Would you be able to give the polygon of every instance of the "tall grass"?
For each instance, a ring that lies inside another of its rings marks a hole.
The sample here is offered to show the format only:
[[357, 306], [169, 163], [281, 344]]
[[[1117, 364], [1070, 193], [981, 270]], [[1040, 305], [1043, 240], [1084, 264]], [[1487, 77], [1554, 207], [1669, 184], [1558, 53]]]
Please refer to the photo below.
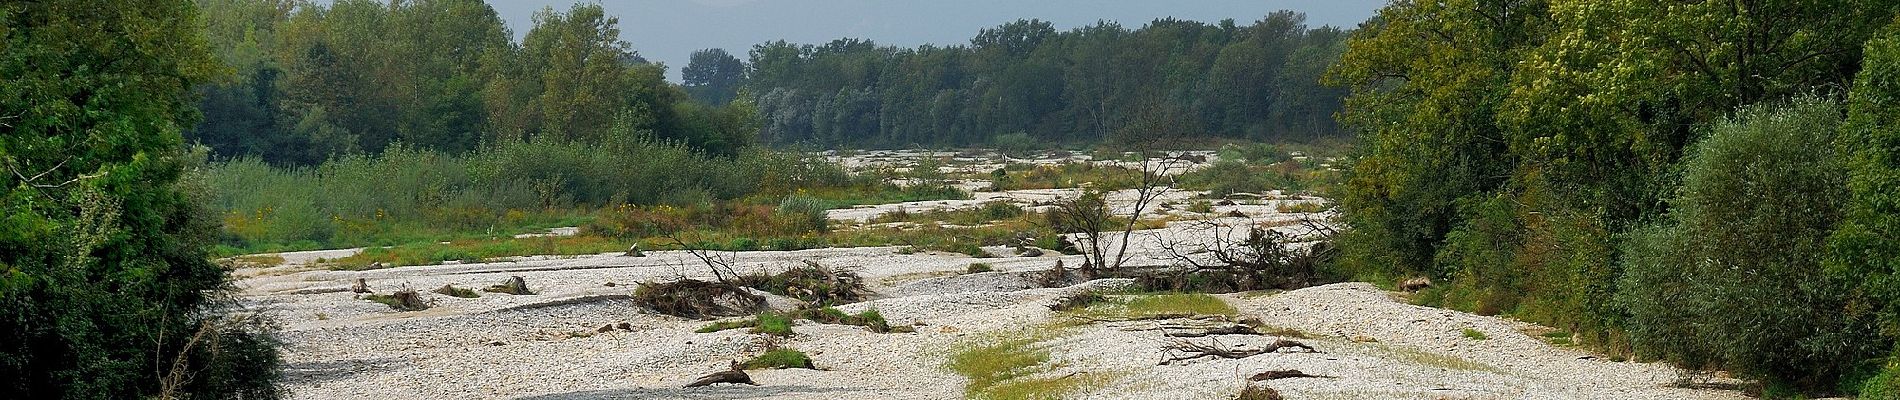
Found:
[[[502, 143], [462, 156], [396, 145], [377, 155], [346, 155], [315, 167], [277, 168], [252, 157], [211, 164], [204, 172], [224, 222], [220, 253], [396, 244], [510, 234], [556, 226], [580, 225], [594, 218], [594, 211], [628, 205], [700, 206], [738, 199], [777, 205], [798, 188], [820, 188], [812, 197], [826, 204], [848, 203], [851, 198], [876, 197], [878, 193], [912, 190], [852, 177], [838, 166], [805, 156], [754, 149], [729, 157], [707, 155], [678, 143], [654, 139], [646, 134], [622, 129], [603, 142], [540, 140]], [[926, 195], [968, 196], [960, 193], [940, 193], [925, 189]], [[808, 218], [813, 215], [808, 203], [798, 210]]]

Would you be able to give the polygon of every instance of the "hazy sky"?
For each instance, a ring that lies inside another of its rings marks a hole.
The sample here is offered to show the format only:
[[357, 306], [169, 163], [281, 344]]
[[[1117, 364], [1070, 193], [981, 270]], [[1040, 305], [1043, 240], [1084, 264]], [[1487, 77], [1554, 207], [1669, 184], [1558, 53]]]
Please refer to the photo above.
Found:
[[[925, 44], [964, 44], [980, 30], [1018, 19], [1036, 18], [1052, 22], [1060, 31], [1102, 20], [1116, 21], [1131, 29], [1162, 17], [1212, 22], [1230, 18], [1245, 26], [1275, 10], [1287, 9], [1307, 13], [1309, 26], [1329, 25], [1351, 27], [1370, 17], [1386, 0], [852, 0], [609, 0], [601, 2], [609, 15], [618, 16], [623, 37], [644, 57], [667, 64], [669, 77], [676, 81], [691, 52], [702, 48], [723, 48], [744, 60], [751, 45], [781, 39], [796, 43], [820, 44], [842, 37], [868, 38], [880, 44], [909, 47]], [[519, 39], [531, 26], [532, 13], [549, 6], [564, 11], [574, 0], [496, 0], [490, 2]]]

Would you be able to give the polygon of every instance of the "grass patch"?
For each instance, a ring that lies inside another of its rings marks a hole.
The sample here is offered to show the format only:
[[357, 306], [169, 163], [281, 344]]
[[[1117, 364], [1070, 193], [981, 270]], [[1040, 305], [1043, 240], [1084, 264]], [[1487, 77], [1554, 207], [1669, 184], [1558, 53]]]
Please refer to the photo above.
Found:
[[1488, 336], [1484, 333], [1480, 331], [1473, 329], [1469, 328], [1465, 328], [1462, 332], [1463, 336], [1469, 339], [1476, 340], [1487, 340]]
[[456, 287], [452, 285], [445, 285], [433, 291], [435, 293], [461, 298], [476, 298], [480, 297], [479, 293], [472, 289]]
[[1550, 344], [1558, 346], [1571, 346], [1575, 345], [1573, 334], [1567, 331], [1558, 330], [1544, 333], [1538, 336], [1545, 341]]
[[741, 368], [746, 370], [795, 368], [814, 369], [814, 365], [807, 354], [795, 349], [783, 348], [777, 348], [750, 359], [741, 364]]
[[755, 318], [726, 321], [718, 321], [700, 328], [695, 331], [697, 333], [710, 333], [733, 329], [756, 327], [759, 321]]
[[992, 172], [989, 177], [995, 190], [1053, 189], [1062, 188], [1077, 188], [1085, 185], [1102, 190], [1116, 190], [1132, 188], [1140, 185], [1141, 171], [1125, 167], [1104, 165], [1082, 162], [1071, 162], [1058, 165], [1011, 164]]
[[907, 326], [891, 326], [876, 309], [869, 310], [853, 315], [831, 307], [799, 310], [789, 314], [771, 313], [763, 313], [753, 318], [729, 321], [719, 321], [697, 329], [696, 333], [708, 333], [741, 328], [753, 328], [752, 333], [766, 333], [781, 336], [790, 336], [790, 321], [800, 319], [805, 319], [826, 324], [863, 326], [868, 330], [879, 333], [903, 333], [914, 332], [914, 328]]
[[379, 267], [386, 267], [440, 264], [447, 261], [476, 262], [511, 256], [540, 255], [583, 255], [627, 250], [629, 243], [597, 236], [568, 236], [560, 237], [504, 238], [451, 241], [446, 244], [439, 242], [420, 242], [385, 248], [377, 247], [368, 248], [358, 254], [334, 260], [330, 268], [342, 270], [364, 270]]
[[1386, 358], [1408, 362], [1416, 364], [1453, 370], [1493, 372], [1502, 372], [1498, 368], [1456, 357], [1448, 356], [1395, 345], [1378, 344], [1373, 342], [1369, 345], [1381, 351]]
[[972, 263], [967, 266], [966, 273], [973, 274], [977, 273], [992, 272], [994, 271], [994, 267], [986, 263]]
[[773, 313], [763, 313], [755, 318], [756, 322], [751, 331], [753, 333], [760, 333], [783, 337], [792, 335], [792, 319], [784, 315]]
[[1276, 210], [1280, 213], [1317, 213], [1323, 211], [1325, 207], [1321, 203], [1302, 201], [1300, 202], [1281, 202], [1276, 206]]
[[1204, 214], [1208, 214], [1214, 211], [1212, 204], [1208, 201], [1204, 200], [1197, 200], [1187, 206], [1186, 211]]
[[252, 254], [232, 257], [228, 258], [228, 266], [235, 268], [243, 268], [266, 267], [281, 265], [286, 262], [284, 258], [275, 254]]
[[1234, 307], [1217, 297], [1205, 294], [1195, 293], [1191, 294], [1166, 294], [1098, 297], [1092, 298], [1084, 304], [1070, 305], [1075, 315], [1095, 319], [1149, 319], [1198, 315], [1215, 315], [1234, 316], [1239, 313]]
[[958, 344], [946, 365], [947, 368], [971, 380], [965, 387], [966, 397], [982, 399], [1051, 399], [1060, 398], [1081, 388], [1101, 386], [1116, 378], [1118, 374], [1079, 373], [1056, 376], [1052, 373], [1057, 366], [1050, 364], [1051, 350], [1043, 342], [1071, 333], [1067, 330], [1044, 328], [1018, 332], [1022, 337], [985, 338]]
[[936, 209], [918, 212], [912, 212], [901, 210], [886, 213], [873, 218], [870, 223], [915, 222], [939, 222], [967, 226], [983, 225], [995, 221], [1017, 218], [1029, 213], [1020, 206], [1004, 201], [994, 201], [983, 204], [981, 207], [968, 209]]

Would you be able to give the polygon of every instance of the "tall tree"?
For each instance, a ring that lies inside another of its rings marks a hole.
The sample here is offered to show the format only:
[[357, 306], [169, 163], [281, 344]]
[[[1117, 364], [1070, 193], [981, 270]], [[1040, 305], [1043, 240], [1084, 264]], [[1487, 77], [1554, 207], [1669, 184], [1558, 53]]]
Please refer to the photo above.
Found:
[[197, 191], [181, 179], [192, 156], [185, 153], [181, 133], [197, 119], [193, 89], [220, 71], [207, 45], [196, 7], [184, 0], [17, 2], [0, 4], [0, 77], [0, 146], [0, 287], [0, 395], [9, 398], [140, 398], [155, 397], [274, 398], [278, 359], [268, 335], [224, 317], [220, 291], [229, 288], [224, 270], [210, 262], [207, 253], [216, 224], [198, 204]]
[[687, 66], [682, 71], [682, 84], [687, 92], [703, 104], [718, 105], [727, 103], [737, 96], [739, 87], [743, 82], [746, 67], [742, 61], [723, 50], [714, 48], [699, 50], [692, 53]]

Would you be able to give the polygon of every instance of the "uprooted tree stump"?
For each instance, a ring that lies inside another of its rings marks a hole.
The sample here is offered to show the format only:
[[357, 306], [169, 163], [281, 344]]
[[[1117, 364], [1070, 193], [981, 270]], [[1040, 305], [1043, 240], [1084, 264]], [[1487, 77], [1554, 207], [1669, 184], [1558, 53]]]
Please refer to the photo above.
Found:
[[484, 289], [484, 291], [517, 295], [530, 295], [535, 294], [527, 285], [522, 277], [518, 276], [511, 276], [509, 279], [501, 283]]
[[1319, 353], [1316, 349], [1303, 343], [1283, 339], [1277, 340], [1263, 347], [1232, 348], [1224, 345], [1217, 339], [1205, 344], [1186, 340], [1177, 340], [1163, 348], [1163, 359], [1158, 365], [1170, 365], [1210, 357], [1233, 359], [1245, 358], [1263, 354], [1278, 352], [1283, 349], [1298, 349], [1310, 353]]
[[642, 282], [634, 293], [632, 299], [636, 305], [662, 314], [699, 319], [714, 317], [742, 316], [755, 314], [766, 307], [765, 297], [750, 292], [738, 285], [722, 282], [712, 282], [693, 279], [682, 279], [670, 282]]
[[387, 305], [393, 309], [400, 311], [417, 311], [424, 310], [430, 307], [430, 302], [422, 297], [421, 294], [412, 288], [406, 286], [388, 295], [369, 294], [363, 298]]
[[868, 292], [861, 276], [854, 272], [846, 269], [828, 267], [806, 259], [804, 266], [791, 268], [776, 274], [759, 273], [739, 276], [734, 283], [766, 292], [795, 298], [811, 304], [822, 305], [844, 304], [863, 300]]
[[685, 386], [686, 388], [697, 387], [703, 387], [718, 383], [744, 384], [749, 385], [758, 386], [758, 384], [753, 382], [747, 373], [744, 372], [740, 363], [734, 361], [728, 370], [717, 372], [700, 377], [695, 381]]

